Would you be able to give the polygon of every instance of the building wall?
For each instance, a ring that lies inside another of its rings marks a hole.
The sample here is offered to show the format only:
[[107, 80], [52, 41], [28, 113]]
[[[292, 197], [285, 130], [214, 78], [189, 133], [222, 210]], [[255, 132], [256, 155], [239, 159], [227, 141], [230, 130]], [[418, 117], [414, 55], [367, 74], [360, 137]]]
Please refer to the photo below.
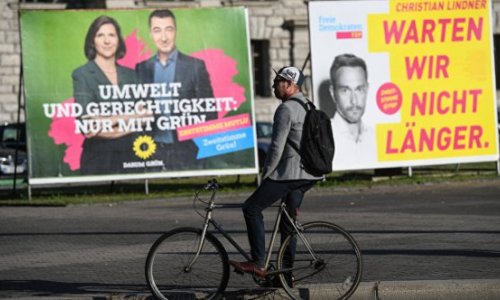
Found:
[[[307, 5], [304, 0], [249, 1], [229, 0], [197, 0], [192, 2], [166, 3], [160, 3], [151, 1], [125, 0], [106, 0], [107, 8], [172, 7], [186, 6], [199, 7], [236, 6], [246, 6], [249, 10], [249, 27], [251, 39], [266, 39], [270, 41], [270, 51], [271, 67], [276, 68], [293, 63], [299, 67], [303, 66], [309, 52], [309, 45], [307, 23]], [[0, 122], [11, 122], [17, 120], [20, 65], [20, 51], [18, 17], [18, 5], [16, 0], [0, 0]], [[273, 98], [264, 98], [256, 96], [255, 100], [256, 112], [256, 119], [265, 121], [272, 120], [272, 115], [279, 102]], [[494, 19], [494, 31], [500, 34], [500, 0], [493, 0]], [[303, 71], [310, 76], [310, 63]], [[49, 7], [61, 8], [61, 4], [49, 4]], [[293, 25], [287, 28], [293, 28], [293, 39], [291, 30], [285, 28], [284, 24]], [[37, 5], [47, 9], [46, 5], [37, 4]], [[24, 119], [23, 112], [20, 117]], [[274, 76], [270, 75], [271, 81]]]
[[7, 0], [0, 0], [0, 122], [4, 122], [17, 120], [18, 99], [20, 66], [20, 49], [17, 11], [9, 8]]

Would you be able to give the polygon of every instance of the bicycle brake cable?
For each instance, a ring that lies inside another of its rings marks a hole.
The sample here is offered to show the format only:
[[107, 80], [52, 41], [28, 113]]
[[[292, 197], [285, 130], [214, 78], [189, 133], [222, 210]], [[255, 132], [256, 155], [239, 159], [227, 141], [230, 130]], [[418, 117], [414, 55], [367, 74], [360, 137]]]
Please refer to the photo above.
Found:
[[193, 202], [193, 210], [202, 218], [204, 218], [204, 215], [202, 213], [201, 214], [197, 208], [196, 204], [197, 200], [203, 203], [207, 204], [208, 203], [199, 198], [199, 196], [198, 196], [202, 190], [201, 188], [200, 190], [196, 191], [195, 194]]

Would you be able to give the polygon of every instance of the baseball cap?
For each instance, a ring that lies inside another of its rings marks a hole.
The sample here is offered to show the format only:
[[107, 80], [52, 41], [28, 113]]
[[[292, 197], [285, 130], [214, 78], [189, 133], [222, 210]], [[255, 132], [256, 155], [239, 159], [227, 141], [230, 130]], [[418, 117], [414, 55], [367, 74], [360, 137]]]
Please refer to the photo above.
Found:
[[277, 71], [273, 69], [276, 75], [285, 79], [293, 82], [299, 86], [301, 86], [304, 81], [305, 77], [301, 70], [300, 70], [296, 67], [290, 66], [286, 66], [284, 67], [283, 67]]

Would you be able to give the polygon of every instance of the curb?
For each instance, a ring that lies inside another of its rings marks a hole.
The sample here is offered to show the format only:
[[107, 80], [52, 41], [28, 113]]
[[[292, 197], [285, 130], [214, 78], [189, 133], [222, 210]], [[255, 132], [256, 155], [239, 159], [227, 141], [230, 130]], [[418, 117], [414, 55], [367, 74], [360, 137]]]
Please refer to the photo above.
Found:
[[[363, 282], [359, 285], [355, 293], [348, 300], [451, 300], [495, 300], [500, 299], [500, 279], [473, 279], [471, 280], [434, 280], [400, 281]], [[254, 293], [237, 296], [224, 298], [225, 300], [258, 299], [266, 300], [285, 299], [290, 299], [283, 290], [277, 290], [267, 294], [254, 290]], [[334, 286], [331, 286], [308, 300], [330, 300]]]
[[[362, 282], [349, 300], [447, 300], [451, 299], [456, 300], [493, 300], [500, 299], [500, 279], [474, 279], [470, 280], [434, 280], [400, 281]], [[149, 294], [119, 293], [111, 293], [109, 294], [90, 294], [50, 296], [34, 296], [15, 298], [22, 300], [125, 300], [149, 300], [154, 298]], [[248, 300], [252, 299], [267, 300], [290, 299], [282, 289], [250, 289], [238, 290], [229, 288], [222, 299], [225, 300]], [[333, 285], [308, 300], [330, 300], [332, 295]]]
[[362, 284], [358, 289], [351, 299], [381, 299], [385, 300], [400, 299], [427, 299], [431, 300], [452, 299], [459, 300], [480, 299], [484, 300], [491, 299], [500, 299], [500, 279], [474, 279], [472, 280], [453, 280], [411, 281], [395, 281], [381, 282], [369, 284]]

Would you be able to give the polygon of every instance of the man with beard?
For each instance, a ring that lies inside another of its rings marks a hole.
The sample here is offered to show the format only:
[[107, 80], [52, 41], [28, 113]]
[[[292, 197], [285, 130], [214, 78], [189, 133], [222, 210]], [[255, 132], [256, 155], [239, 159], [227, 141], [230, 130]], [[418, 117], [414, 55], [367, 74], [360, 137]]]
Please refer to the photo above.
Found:
[[[213, 92], [209, 74], [203, 61], [183, 53], [177, 48], [177, 24], [175, 15], [169, 9], [160, 9], [152, 12], [149, 17], [150, 35], [157, 48], [157, 53], [147, 60], [136, 65], [136, 70], [138, 78], [141, 83], [179, 84], [178, 95], [171, 97], [174, 99], [164, 98], [154, 100], [171, 100], [213, 98]], [[170, 171], [201, 169], [205, 168], [205, 159], [197, 159], [198, 148], [192, 140], [184, 141], [179, 141], [175, 130], [161, 130], [156, 128], [154, 132], [154, 140], [158, 146], [154, 158], [163, 161], [163, 170]], [[197, 113], [192, 112], [191, 116], [205, 117], [206, 122], [217, 118], [217, 112]], [[163, 114], [163, 117], [175, 116], [172, 114]]]
[[336, 112], [332, 120], [332, 127], [336, 148], [333, 163], [333, 168], [339, 170], [365, 168], [376, 161], [376, 139], [374, 130], [362, 121], [362, 117], [365, 112], [368, 88], [368, 77], [366, 64], [364, 60], [352, 54], [342, 54], [335, 57], [330, 70], [330, 79], [331, 83], [330, 90], [331, 95], [336, 106]]
[[[288, 213], [295, 219], [306, 192], [314, 186], [317, 181], [322, 180], [323, 176], [316, 176], [307, 172], [301, 164], [301, 157], [298, 151], [293, 148], [292, 144], [301, 144], [303, 128], [306, 111], [302, 106], [307, 104], [309, 100], [302, 94], [301, 89], [305, 77], [301, 70], [292, 66], [287, 66], [277, 70], [273, 83], [274, 96], [282, 101], [275, 112], [273, 126], [271, 142], [263, 169], [263, 182], [249, 198], [243, 203], [243, 214], [247, 226], [248, 236], [251, 252], [252, 261], [241, 262], [230, 260], [229, 262], [237, 272], [250, 273], [263, 279], [269, 275], [266, 266], [265, 231], [263, 211], [277, 201], [281, 199], [285, 202]], [[292, 269], [294, 261], [296, 242], [291, 242], [285, 251], [284, 262], [285, 269]], [[293, 229], [287, 218], [282, 218], [280, 225], [281, 241], [283, 242]], [[291, 287], [294, 279], [292, 272], [286, 272], [284, 276]]]

